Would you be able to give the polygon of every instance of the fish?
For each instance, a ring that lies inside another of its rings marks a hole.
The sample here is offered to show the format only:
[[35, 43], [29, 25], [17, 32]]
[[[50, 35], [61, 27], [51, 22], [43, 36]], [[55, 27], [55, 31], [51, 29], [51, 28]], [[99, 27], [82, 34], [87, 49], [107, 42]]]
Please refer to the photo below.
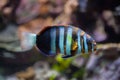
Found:
[[94, 39], [84, 31], [81, 29], [77, 27], [70, 25], [57, 25], [53, 26], [50, 26], [46, 28], [37, 34], [36, 35], [35, 40], [34, 38], [36, 46], [40, 52], [41, 53], [42, 53], [48, 56], [55, 56], [59, 54], [63, 57], [61, 58], [68, 58], [76, 55], [85, 54], [89, 54], [95, 51], [96, 49], [96, 43]]
[[40, 51], [45, 54], [50, 56], [53, 55], [61, 54], [63, 58], [65, 58], [73, 56], [77, 54], [86, 53], [93, 52], [96, 48], [96, 44], [95, 40], [92, 40], [94, 39], [82, 30], [76, 27], [72, 26], [68, 25], [70, 26], [55, 26], [49, 27], [44, 30], [37, 35], [36, 38], [36, 44]]

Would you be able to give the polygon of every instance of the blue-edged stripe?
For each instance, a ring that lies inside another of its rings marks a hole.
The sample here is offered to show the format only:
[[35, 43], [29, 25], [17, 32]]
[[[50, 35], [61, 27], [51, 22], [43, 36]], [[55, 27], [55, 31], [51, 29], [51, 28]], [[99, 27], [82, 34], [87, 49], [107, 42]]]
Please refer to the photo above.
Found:
[[54, 54], [56, 53], [56, 29], [54, 28], [52, 28], [50, 33], [51, 41], [51, 45], [50, 43], [51, 48], [51, 52], [49, 53]]
[[83, 37], [84, 39], [84, 41], [85, 53], [88, 53], [88, 48], [87, 41], [86, 37], [87, 37], [85, 33]]
[[94, 44], [92, 42], [92, 52], [94, 52]]
[[77, 54], [80, 54], [81, 52], [81, 35], [80, 37], [81, 31], [79, 29], [77, 33], [78, 42], [76, 43], [78, 43], [78, 47]]
[[59, 30], [59, 43], [60, 53], [63, 54], [64, 54], [64, 27], [60, 27]]
[[66, 45], [66, 55], [71, 55], [71, 50], [72, 38], [72, 27], [69, 27], [67, 31], [67, 32]]

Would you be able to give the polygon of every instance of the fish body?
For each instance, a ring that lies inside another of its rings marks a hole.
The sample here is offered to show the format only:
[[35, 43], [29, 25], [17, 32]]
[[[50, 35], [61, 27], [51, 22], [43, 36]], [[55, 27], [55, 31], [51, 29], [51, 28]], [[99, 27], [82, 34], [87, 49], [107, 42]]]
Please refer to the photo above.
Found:
[[49, 56], [53, 56], [59, 54], [61, 54], [63, 58], [71, 57], [72, 56], [83, 53], [89, 53], [93, 52], [96, 48], [96, 44], [95, 40], [92, 40], [94, 39], [82, 30], [76, 27], [72, 26], [51, 26], [53, 27], [49, 27], [43, 30], [43, 31], [36, 35], [36, 45], [40, 51], [44, 54]]

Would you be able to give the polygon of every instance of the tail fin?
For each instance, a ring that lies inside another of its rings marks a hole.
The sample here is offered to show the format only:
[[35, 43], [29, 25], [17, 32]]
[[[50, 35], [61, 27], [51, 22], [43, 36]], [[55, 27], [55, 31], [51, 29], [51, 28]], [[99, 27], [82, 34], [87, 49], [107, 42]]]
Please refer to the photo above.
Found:
[[31, 33], [27, 32], [23, 32], [22, 34], [21, 45], [22, 50], [25, 51], [30, 50], [32, 47], [33, 49], [33, 47], [36, 43], [36, 34]]

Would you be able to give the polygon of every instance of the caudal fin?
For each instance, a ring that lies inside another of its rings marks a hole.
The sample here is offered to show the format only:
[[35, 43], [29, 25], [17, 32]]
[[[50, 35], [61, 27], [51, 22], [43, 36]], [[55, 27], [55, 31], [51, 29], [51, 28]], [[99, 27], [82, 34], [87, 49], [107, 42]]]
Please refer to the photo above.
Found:
[[31, 33], [27, 32], [23, 32], [22, 34], [21, 45], [22, 50], [25, 51], [30, 50], [32, 47], [33, 49], [33, 47], [36, 43], [36, 34]]

